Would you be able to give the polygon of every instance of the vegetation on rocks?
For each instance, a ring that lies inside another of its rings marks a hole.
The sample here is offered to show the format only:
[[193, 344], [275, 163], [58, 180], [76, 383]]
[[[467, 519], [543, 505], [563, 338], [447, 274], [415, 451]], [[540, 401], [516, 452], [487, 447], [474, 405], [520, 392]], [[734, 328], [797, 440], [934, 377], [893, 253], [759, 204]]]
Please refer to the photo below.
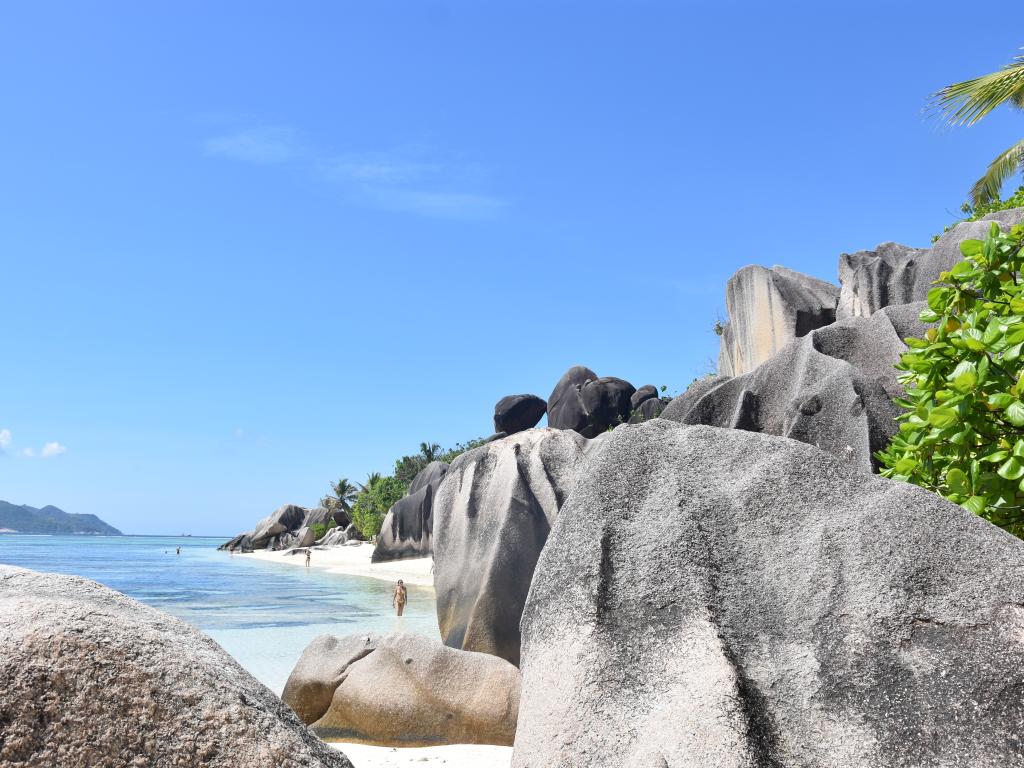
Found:
[[928, 294], [928, 309], [921, 313], [921, 321], [935, 324], [924, 339], [906, 339], [909, 348], [898, 364], [907, 395], [896, 402], [903, 408], [899, 432], [878, 456], [884, 476], [911, 482], [941, 495], [1017, 535], [1024, 537], [1024, 310], [1024, 227], [1018, 225], [1006, 234], [994, 223], [984, 241], [966, 239], [960, 246], [965, 259], [943, 274]]

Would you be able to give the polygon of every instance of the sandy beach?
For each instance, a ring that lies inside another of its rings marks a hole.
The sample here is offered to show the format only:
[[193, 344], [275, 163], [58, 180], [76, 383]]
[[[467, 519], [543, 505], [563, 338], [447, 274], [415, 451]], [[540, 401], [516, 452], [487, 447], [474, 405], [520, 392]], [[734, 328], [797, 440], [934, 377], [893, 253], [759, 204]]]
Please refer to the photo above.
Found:
[[[329, 573], [366, 577], [392, 582], [403, 579], [406, 584], [433, 588], [432, 558], [422, 558], [373, 564], [370, 560], [374, 547], [368, 543], [362, 543], [321, 549], [313, 548], [310, 567], [321, 569]], [[304, 553], [289, 554], [285, 551], [271, 551], [259, 550], [253, 553], [234, 556], [251, 558], [304, 567], [305, 557]]]
[[457, 745], [421, 748], [396, 748], [369, 746], [356, 744], [338, 743], [330, 745], [344, 752], [357, 768], [405, 768], [409, 766], [425, 766], [429, 768], [441, 766], [448, 768], [507, 768], [511, 765], [512, 747], [477, 745]]

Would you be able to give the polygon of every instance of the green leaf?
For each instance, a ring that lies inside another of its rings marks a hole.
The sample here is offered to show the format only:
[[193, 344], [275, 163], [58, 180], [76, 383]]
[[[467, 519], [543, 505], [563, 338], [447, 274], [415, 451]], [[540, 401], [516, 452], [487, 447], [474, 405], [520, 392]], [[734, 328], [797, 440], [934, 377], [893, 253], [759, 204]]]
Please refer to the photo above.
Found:
[[[940, 319], [940, 315], [930, 309], [925, 309], [920, 313], [919, 318], [922, 322], [928, 324], [936, 322]], [[1020, 311], [1024, 314], [1024, 299], [1021, 302], [1022, 309]]]
[[1015, 426], [1020, 427], [1024, 427], [1024, 404], [1019, 400], [1014, 400], [1005, 410], [1006, 418]]
[[1024, 298], [1012, 298], [1010, 301], [1010, 306], [1011, 310], [1015, 313], [1020, 313], [1024, 314]]
[[950, 274], [955, 277], [963, 277], [975, 271], [975, 266], [970, 262], [965, 260], [959, 262], [950, 270]]
[[1015, 399], [1010, 395], [1005, 393], [997, 393], [989, 396], [987, 403], [995, 408], [1003, 409], [1010, 405]]
[[908, 475], [917, 467], [919, 462], [914, 459], [909, 457], [905, 457], [897, 462], [894, 468], [897, 474]]
[[966, 509], [976, 515], [981, 515], [985, 510], [986, 505], [984, 497], [975, 495], [971, 497], [961, 505]]
[[968, 328], [962, 332], [962, 337], [963, 341], [968, 348], [974, 351], [981, 351], [985, 350], [986, 346], [982, 332], [975, 328]]
[[[958, 421], [958, 413], [955, 408], [945, 407], [938, 407], [931, 410], [927, 421], [934, 426], [941, 428], [952, 426]], [[1024, 404], [1021, 404], [1022, 408], [1022, 414], [1024, 414]]]
[[1024, 464], [1016, 457], [1011, 456], [997, 471], [998, 475], [1008, 480], [1018, 480], [1024, 477]]
[[952, 491], [958, 494], [965, 494], [969, 492], [968, 479], [966, 473], [962, 470], [958, 468], [952, 468], [946, 474], [946, 484]]
[[973, 258], [981, 254], [983, 249], [983, 245], [982, 241], [974, 239], [964, 239], [960, 245], [960, 250], [962, 255], [967, 258]]
[[945, 309], [946, 301], [949, 289], [941, 287], [937, 287], [929, 290], [927, 297], [928, 306], [934, 311], [939, 312]]
[[967, 360], [959, 364], [954, 370], [950, 377], [953, 388], [962, 393], [966, 393], [972, 391], [975, 387], [978, 381], [978, 373], [975, 365]]

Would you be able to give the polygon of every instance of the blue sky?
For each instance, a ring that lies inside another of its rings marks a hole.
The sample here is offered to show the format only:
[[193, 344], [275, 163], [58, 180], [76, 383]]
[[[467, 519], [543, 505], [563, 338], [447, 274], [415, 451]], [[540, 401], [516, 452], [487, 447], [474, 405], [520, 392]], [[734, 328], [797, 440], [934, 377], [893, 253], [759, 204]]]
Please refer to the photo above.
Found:
[[923, 115], [927, 95], [942, 85], [1000, 67], [1024, 44], [1019, 28], [990, 21], [1012, 17], [1017, 4], [986, 3], [983, 21], [960, 3], [835, 3], [533, 2], [175, 2], [7, 3], [0, 10], [0, 308], [0, 499], [99, 515], [128, 533], [234, 534], [283, 502], [314, 504], [334, 477], [361, 479], [427, 439], [446, 444], [490, 433], [493, 403], [509, 392], [547, 395], [565, 368], [580, 362], [601, 373], [682, 390], [718, 352], [711, 326], [723, 307], [724, 281], [742, 265], [779, 263], [834, 281], [838, 254], [893, 240], [922, 246], [956, 216], [965, 191], [994, 154], [1024, 134], [1024, 114], [997, 114], [973, 129], [944, 130]]

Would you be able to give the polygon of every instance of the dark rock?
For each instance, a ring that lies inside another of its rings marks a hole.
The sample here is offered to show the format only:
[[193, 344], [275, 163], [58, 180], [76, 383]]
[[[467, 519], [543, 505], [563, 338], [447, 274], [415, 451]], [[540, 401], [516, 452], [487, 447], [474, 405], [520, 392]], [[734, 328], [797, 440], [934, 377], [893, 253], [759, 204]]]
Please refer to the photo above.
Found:
[[317, 524], [326, 525], [331, 521], [333, 516], [331, 511], [324, 507], [319, 507], [307, 510], [301, 527], [312, 526]]
[[557, 512], [567, 496], [592, 444], [574, 431], [547, 428], [528, 430], [464, 453], [452, 463], [434, 501], [434, 574], [438, 620], [442, 640], [451, 647], [494, 654], [519, 664], [519, 621], [535, 564]]
[[302, 526], [306, 518], [307, 512], [305, 508], [289, 504], [279, 508], [272, 514], [258, 523], [252, 534], [252, 542], [255, 547], [259, 547], [264, 542], [285, 533], [296, 531]]
[[231, 551], [236, 551], [246, 549], [252, 549], [251, 535], [247, 533], [240, 534], [224, 544], [218, 547], [218, 550]]
[[375, 562], [430, 556], [433, 551], [433, 503], [436, 492], [448, 469], [448, 464], [435, 460], [418, 473], [410, 485], [408, 494], [393, 505], [384, 519], [371, 560]]
[[634, 410], [630, 418], [629, 423], [633, 424], [640, 423], [659, 416], [671, 401], [668, 397], [664, 400], [657, 398], [650, 398], [644, 400], [638, 409]]
[[205, 766], [220, 768], [352, 768], [343, 754], [326, 746], [270, 691], [244, 670], [212, 640], [184, 622], [86, 579], [0, 566], [0, 762], [3, 766], [63, 768], [133, 766]]
[[547, 411], [547, 402], [535, 395], [528, 394], [504, 396], [495, 406], [493, 420], [496, 433], [513, 434], [536, 426]]
[[630, 403], [631, 411], [636, 411], [644, 401], [654, 398], [658, 398], [658, 391], [656, 387], [652, 385], [643, 385], [634, 392], [630, 399]]
[[514, 738], [519, 699], [519, 670], [497, 657], [454, 650], [426, 637], [410, 634], [398, 634], [381, 637], [371, 634], [344, 637], [320, 636], [307, 647], [288, 680], [282, 697], [321, 738], [400, 747], [452, 744], [485, 744], [510, 745]]
[[898, 407], [891, 400], [902, 393], [894, 366], [905, 347], [896, 324], [905, 332], [911, 326], [908, 316], [916, 310], [886, 310], [866, 318], [851, 318], [811, 332], [796, 340], [752, 372], [732, 378], [716, 377], [697, 382], [663, 411], [659, 417], [685, 424], [705, 424], [784, 436], [814, 445], [863, 470], [872, 470], [875, 452], [884, 448], [897, 429]]
[[581, 390], [581, 401], [587, 414], [588, 424], [580, 433], [585, 437], [592, 438], [614, 426], [628, 421], [631, 412], [630, 401], [636, 390], [630, 383], [616, 377], [603, 377], [586, 383]]
[[347, 541], [365, 541], [365, 538], [352, 523], [344, 529], [344, 533], [347, 537]]
[[580, 391], [585, 384], [598, 378], [594, 372], [584, 366], [574, 366], [563, 375], [548, 398], [548, 426], [557, 429], [570, 429], [580, 432], [587, 428], [589, 420], [581, 399]]
[[759, 266], [747, 266], [738, 271], [728, 282], [726, 292], [726, 305], [729, 321], [722, 329], [718, 373], [729, 376], [735, 376], [750, 372], [793, 340], [834, 321], [840, 289], [825, 281], [778, 266], [769, 269]]
[[739, 766], [992, 768], [1024, 764], [1020, 727], [1024, 709], [1024, 544], [991, 524], [923, 489], [860, 472], [809, 446], [775, 437], [658, 421], [614, 431], [594, 455], [562, 511], [537, 566], [523, 620], [523, 689], [513, 766]]

